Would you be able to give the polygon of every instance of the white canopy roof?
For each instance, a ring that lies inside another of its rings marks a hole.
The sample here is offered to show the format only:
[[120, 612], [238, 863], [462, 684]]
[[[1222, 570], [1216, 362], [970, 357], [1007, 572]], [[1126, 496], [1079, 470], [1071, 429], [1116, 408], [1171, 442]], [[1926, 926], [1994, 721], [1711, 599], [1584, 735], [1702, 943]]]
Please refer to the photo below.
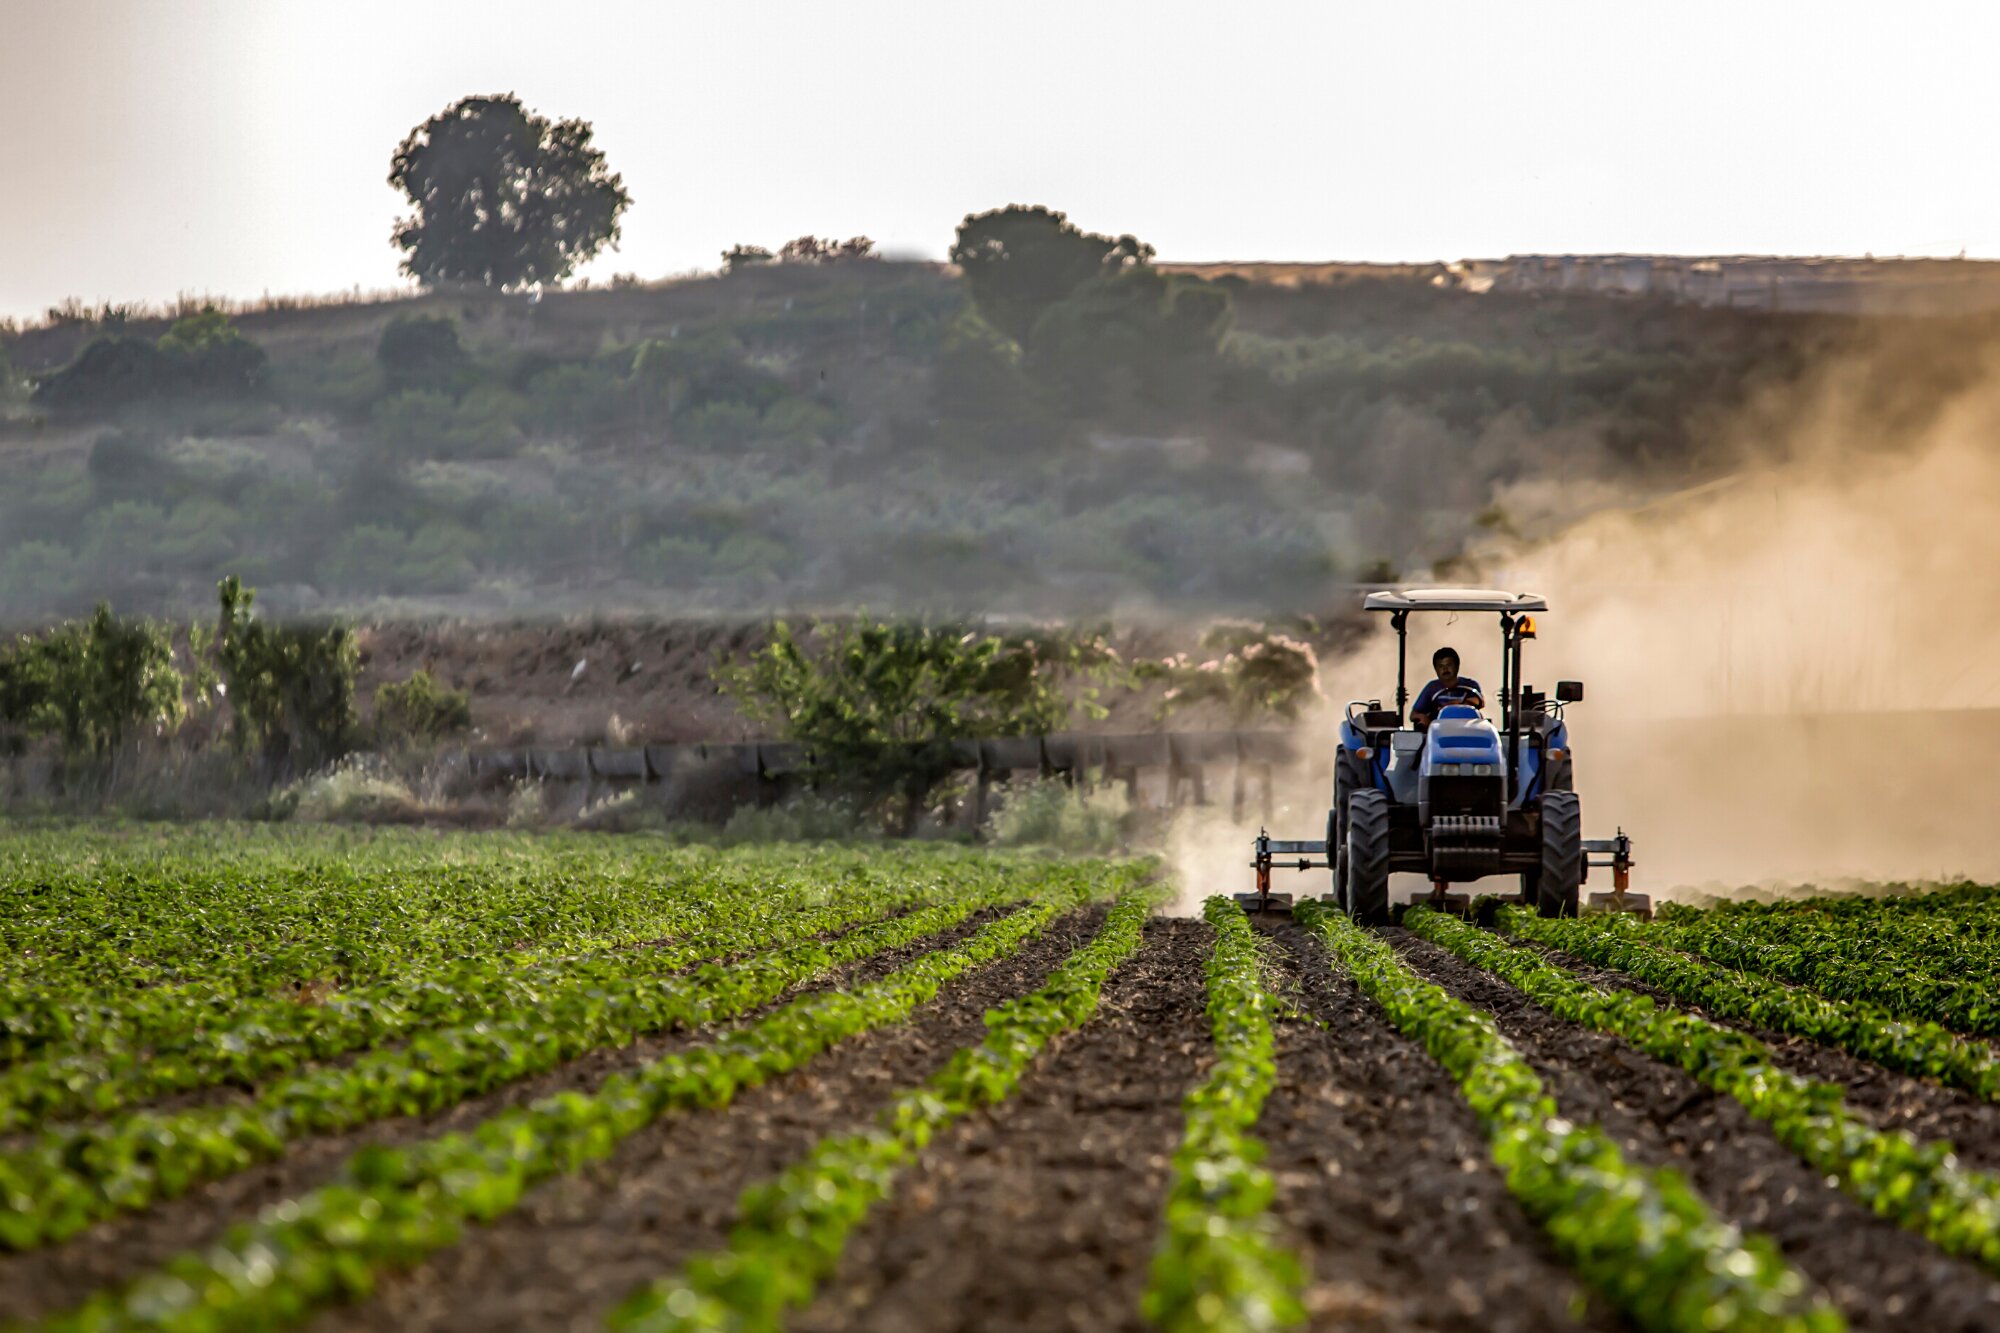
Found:
[[1542, 612], [1548, 610], [1546, 601], [1541, 595], [1493, 590], [1460, 588], [1413, 588], [1372, 592], [1366, 595], [1364, 609], [1370, 611], [1462, 611], [1488, 612]]

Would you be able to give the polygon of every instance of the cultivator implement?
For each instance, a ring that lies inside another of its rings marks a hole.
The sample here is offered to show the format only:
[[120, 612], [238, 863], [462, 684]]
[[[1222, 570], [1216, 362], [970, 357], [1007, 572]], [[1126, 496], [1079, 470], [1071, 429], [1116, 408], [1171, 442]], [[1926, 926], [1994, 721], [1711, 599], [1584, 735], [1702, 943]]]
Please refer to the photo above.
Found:
[[1620, 827], [1614, 839], [1584, 840], [1586, 881], [1589, 868], [1609, 868], [1613, 875], [1613, 889], [1608, 892], [1593, 892], [1588, 895], [1584, 908], [1585, 914], [1626, 913], [1650, 921], [1654, 917], [1650, 895], [1629, 890], [1633, 843]]

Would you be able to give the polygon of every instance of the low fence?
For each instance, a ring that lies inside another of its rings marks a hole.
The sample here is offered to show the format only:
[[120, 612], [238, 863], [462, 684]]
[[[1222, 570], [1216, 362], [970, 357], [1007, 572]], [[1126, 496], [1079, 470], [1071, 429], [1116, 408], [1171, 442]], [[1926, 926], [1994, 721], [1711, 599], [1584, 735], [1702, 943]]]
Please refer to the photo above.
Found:
[[[1077, 733], [961, 740], [953, 743], [963, 771], [976, 777], [972, 818], [984, 821], [994, 785], [1028, 773], [1063, 780], [1086, 791], [1103, 783], [1122, 783], [1135, 803], [1147, 798], [1167, 807], [1210, 804], [1226, 785], [1233, 816], [1241, 820], [1254, 802], [1269, 815], [1275, 771], [1310, 758], [1290, 731], [1239, 731], [1104, 735]], [[532, 747], [468, 751], [464, 760], [475, 781], [489, 784], [529, 781], [581, 786], [583, 801], [624, 788], [654, 787], [669, 807], [724, 809], [749, 802], [772, 804], [800, 784], [811, 763], [803, 746], [785, 741], [615, 747]]]

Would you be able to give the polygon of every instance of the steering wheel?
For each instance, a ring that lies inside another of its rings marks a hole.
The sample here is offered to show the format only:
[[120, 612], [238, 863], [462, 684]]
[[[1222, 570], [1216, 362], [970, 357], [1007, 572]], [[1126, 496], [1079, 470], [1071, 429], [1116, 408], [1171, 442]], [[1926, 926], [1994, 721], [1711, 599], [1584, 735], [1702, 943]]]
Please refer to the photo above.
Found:
[[1435, 707], [1441, 708], [1450, 704], [1465, 703], [1474, 698], [1482, 698], [1479, 691], [1470, 686], [1462, 685], [1455, 685], [1437, 692], [1432, 701]]

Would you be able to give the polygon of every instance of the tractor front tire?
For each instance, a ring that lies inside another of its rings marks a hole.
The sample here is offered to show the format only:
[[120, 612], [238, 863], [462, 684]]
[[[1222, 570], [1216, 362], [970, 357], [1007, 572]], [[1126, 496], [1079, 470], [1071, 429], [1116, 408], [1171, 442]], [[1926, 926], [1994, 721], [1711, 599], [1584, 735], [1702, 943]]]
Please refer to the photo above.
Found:
[[1535, 904], [1541, 917], [1577, 917], [1579, 890], [1583, 875], [1584, 854], [1582, 849], [1580, 807], [1577, 795], [1571, 792], [1548, 792], [1541, 799], [1541, 865], [1535, 876]]
[[1386, 793], [1371, 790], [1356, 792], [1350, 797], [1347, 811], [1345, 855], [1349, 915], [1360, 925], [1373, 926], [1389, 923], [1389, 807]]

